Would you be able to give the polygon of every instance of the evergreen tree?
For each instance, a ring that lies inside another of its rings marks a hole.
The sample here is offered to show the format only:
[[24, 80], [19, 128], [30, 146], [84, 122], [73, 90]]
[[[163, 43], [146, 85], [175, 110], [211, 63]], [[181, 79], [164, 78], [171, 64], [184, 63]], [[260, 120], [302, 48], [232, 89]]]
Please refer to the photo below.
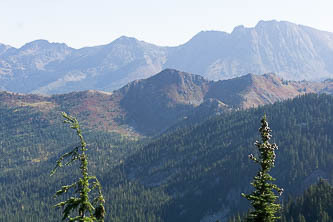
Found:
[[270, 145], [269, 141], [271, 138], [271, 131], [266, 120], [266, 116], [265, 114], [261, 121], [261, 126], [259, 131], [261, 135], [262, 142], [256, 141], [255, 144], [258, 149], [259, 153], [259, 157], [258, 158], [251, 154], [249, 156], [254, 162], [260, 165], [260, 170], [254, 178], [251, 184], [255, 190], [250, 194], [242, 194], [242, 196], [249, 200], [254, 209], [254, 210], [249, 213], [247, 220], [252, 222], [272, 222], [279, 218], [275, 215], [279, 210], [281, 208], [279, 204], [275, 203], [278, 197], [273, 190], [275, 190], [281, 195], [284, 190], [279, 188], [274, 184], [270, 182], [275, 180], [269, 173], [269, 172], [273, 166], [274, 168], [275, 156], [276, 158], [275, 151], [279, 148], [275, 143]]
[[[75, 130], [77, 135], [80, 140], [80, 145], [77, 146], [71, 151], [62, 155], [58, 160], [54, 169], [51, 173], [52, 176], [55, 173], [57, 169], [63, 166], [64, 159], [70, 159], [64, 165], [71, 165], [73, 161], [78, 160], [80, 163], [81, 177], [77, 181], [70, 185], [63, 186], [60, 190], [56, 192], [55, 196], [58, 196], [68, 192], [71, 189], [75, 189], [75, 196], [69, 198], [65, 201], [59, 203], [54, 206], [63, 208], [63, 216], [62, 220], [85, 222], [91, 222], [96, 221], [100, 222], [104, 221], [105, 209], [103, 204], [105, 201], [102, 192], [101, 184], [95, 176], [88, 176], [88, 162], [86, 153], [87, 149], [86, 147], [86, 143], [82, 135], [78, 121], [73, 117], [65, 113], [61, 113], [65, 119], [64, 122], [69, 124], [71, 128]], [[97, 197], [90, 201], [89, 193], [94, 190], [98, 191], [97, 192]], [[76, 217], [71, 215], [78, 211], [78, 215]]]

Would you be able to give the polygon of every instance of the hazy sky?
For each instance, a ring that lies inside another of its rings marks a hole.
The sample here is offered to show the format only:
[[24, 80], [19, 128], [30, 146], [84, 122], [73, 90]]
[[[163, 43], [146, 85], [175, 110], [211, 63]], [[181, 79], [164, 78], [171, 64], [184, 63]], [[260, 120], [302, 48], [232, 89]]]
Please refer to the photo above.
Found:
[[38, 39], [46, 39], [52, 42], [63, 42], [74, 48], [106, 44], [123, 35], [134, 37], [141, 40], [159, 45], [178, 45], [187, 41], [198, 32], [204, 30], [215, 30], [231, 32], [235, 26], [242, 25], [253, 28], [259, 20], [284, 20], [313, 27], [319, 29], [333, 32], [333, 0], [162, 0], [43, 0], [0, 0], [0, 43], [7, 44], [15, 47], [19, 47], [28, 42]]

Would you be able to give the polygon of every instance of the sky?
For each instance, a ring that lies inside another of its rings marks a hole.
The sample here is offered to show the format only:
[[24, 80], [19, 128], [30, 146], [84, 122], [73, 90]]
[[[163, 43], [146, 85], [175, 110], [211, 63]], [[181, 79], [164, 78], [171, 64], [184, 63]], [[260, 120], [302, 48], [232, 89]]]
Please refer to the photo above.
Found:
[[308, 26], [322, 30], [333, 32], [333, 0], [327, 0], [193, 0], [83, 0], [0, 0], [0, 43], [10, 45], [14, 47], [20, 47], [26, 43], [39, 39], [45, 39], [51, 42], [57, 42], [66, 43], [69, 47], [77, 48], [107, 44], [123, 35], [136, 38], [140, 40], [162, 46], [174, 46], [182, 44], [189, 40], [200, 31], [213, 30], [232, 32], [233, 28], [239, 25], [243, 25], [247, 27], [253, 27], [261, 20], [268, 20], [287, 21]]

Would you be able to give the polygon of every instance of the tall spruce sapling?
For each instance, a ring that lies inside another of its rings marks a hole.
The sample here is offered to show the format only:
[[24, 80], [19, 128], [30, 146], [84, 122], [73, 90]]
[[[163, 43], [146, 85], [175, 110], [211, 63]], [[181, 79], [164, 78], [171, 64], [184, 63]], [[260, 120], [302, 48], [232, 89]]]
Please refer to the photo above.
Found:
[[247, 218], [247, 221], [256, 222], [272, 222], [279, 218], [276, 214], [281, 208], [280, 204], [276, 203], [278, 196], [274, 191], [274, 190], [281, 195], [283, 190], [276, 185], [270, 182], [276, 180], [268, 173], [274, 165], [276, 155], [274, 151], [278, 149], [278, 146], [274, 143], [270, 144], [269, 140], [272, 138], [271, 131], [266, 120], [266, 116], [265, 114], [261, 121], [261, 126], [259, 129], [261, 136], [262, 142], [256, 141], [255, 144], [258, 149], [259, 153], [259, 157], [256, 158], [252, 153], [248, 157], [256, 163], [260, 165], [260, 170], [254, 178], [251, 184], [254, 188], [254, 191], [250, 194], [246, 194], [242, 193], [242, 196], [249, 200], [251, 204], [254, 209], [250, 212]]
[[[81, 177], [77, 179], [77, 181], [70, 185], [66, 185], [56, 192], [55, 197], [66, 193], [70, 190], [74, 190], [74, 194], [66, 200], [55, 205], [55, 207], [63, 208], [63, 216], [62, 220], [85, 222], [91, 222], [95, 221], [102, 222], [104, 221], [105, 211], [104, 204], [105, 200], [102, 194], [102, 188], [100, 183], [96, 177], [88, 175], [88, 162], [86, 152], [87, 150], [85, 141], [82, 135], [78, 121], [73, 117], [63, 112], [62, 114], [65, 119], [64, 122], [70, 125], [70, 128], [74, 129], [80, 140], [80, 144], [71, 151], [62, 155], [57, 161], [54, 169], [52, 170], [51, 175], [55, 173], [58, 168], [71, 165], [76, 160], [80, 162]], [[89, 195], [90, 191], [96, 191], [96, 197], [91, 199]], [[76, 215], [78, 216], [71, 216]]]

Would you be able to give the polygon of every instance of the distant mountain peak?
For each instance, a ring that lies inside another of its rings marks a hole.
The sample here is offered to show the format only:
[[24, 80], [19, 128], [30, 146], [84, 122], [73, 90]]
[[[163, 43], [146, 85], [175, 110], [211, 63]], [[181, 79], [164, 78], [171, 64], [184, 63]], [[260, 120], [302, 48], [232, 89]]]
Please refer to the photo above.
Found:
[[163, 70], [155, 75], [156, 76], [160, 76], [169, 75], [167, 76], [172, 75], [178, 75], [182, 72], [180, 71], [175, 69], [169, 68], [167, 68]]
[[171, 82], [178, 83], [186, 81], [197, 83], [198, 82], [203, 82], [207, 81], [202, 76], [189, 73], [180, 71], [175, 69], [168, 68], [161, 71], [161, 72], [149, 78], [149, 79], [154, 80], [169, 82], [170, 83]]
[[63, 48], [72, 49], [69, 47], [64, 43], [59, 43], [49, 42], [48, 40], [40, 39], [39, 40], [35, 40], [31, 42], [27, 43], [20, 48], [18, 49], [22, 51], [29, 50], [35, 50], [33, 51], [39, 50], [43, 50], [48, 49], [52, 47], [53, 48]]
[[243, 32], [247, 30], [255, 30], [257, 31], [263, 29], [267, 30], [271, 30], [277, 27], [298, 27], [299, 25], [286, 21], [268, 20], [261, 20], [253, 27], [246, 27], [243, 25], [236, 26], [233, 30], [232, 33], [233, 34], [240, 32]]
[[21, 49], [36, 47], [43, 47], [47, 46], [51, 44], [48, 40], [40, 39], [39, 40], [35, 40], [28, 43], [27, 43], [20, 48]]
[[115, 43], [126, 44], [131, 44], [139, 42], [140, 41], [133, 37], [124, 36], [122, 36], [118, 38], [111, 43]]
[[5, 48], [6, 47], [11, 48], [12, 46], [0, 43], [0, 48]]
[[261, 27], [265, 27], [281, 25], [294, 26], [300, 26], [297, 24], [286, 21], [282, 20], [281, 21], [275, 20], [260, 20], [256, 25], [254, 28]]
[[235, 27], [234, 27], [233, 31], [230, 33], [235, 33], [241, 31], [239, 30], [243, 30], [247, 28], [243, 25], [239, 25]]
[[176, 69], [168, 68], [165, 69], [155, 75], [156, 77], [161, 76], [174, 76], [189, 75], [194, 75], [192, 74], [183, 72]]
[[201, 31], [192, 38], [191, 40], [210, 40], [215, 39], [219, 37], [224, 37], [229, 34], [227, 33], [222, 31], [212, 30], [209, 30], [205, 31]]
[[279, 21], [275, 20], [260, 20], [256, 25], [255, 27], [262, 26], [270, 25], [279, 23]]
[[2, 44], [0, 42], [0, 55], [6, 52], [8, 49], [12, 48], [14, 48], [8, 45]]
[[[25, 45], [19, 49], [0, 46], [0, 75], [4, 77], [0, 79], [0, 88], [12, 91], [23, 92], [41, 92], [48, 94], [91, 89], [110, 91], [118, 89], [131, 81], [149, 77], [167, 68], [172, 68], [189, 73], [197, 73], [210, 80], [221, 80], [234, 78], [251, 72], [259, 74], [273, 72], [287, 80], [322, 80], [333, 77], [333, 33], [325, 32], [308, 27], [284, 21], [270, 20], [272, 21], [260, 21], [253, 27], [238, 26], [230, 33], [215, 31], [201, 31], [185, 44], [174, 47], [161, 47], [127, 36], [123, 36], [106, 45], [79, 49], [73, 49], [61, 43], [51, 43], [46, 40], [36, 40]], [[78, 76], [84, 76], [80, 81], [63, 81]], [[173, 71], [169, 70], [169, 74], [172, 75]]]
[[178, 78], [181, 74], [181, 72], [175, 69], [167, 68], [165, 69], [153, 76], [148, 79], [158, 79], [173, 78], [177, 77]]

